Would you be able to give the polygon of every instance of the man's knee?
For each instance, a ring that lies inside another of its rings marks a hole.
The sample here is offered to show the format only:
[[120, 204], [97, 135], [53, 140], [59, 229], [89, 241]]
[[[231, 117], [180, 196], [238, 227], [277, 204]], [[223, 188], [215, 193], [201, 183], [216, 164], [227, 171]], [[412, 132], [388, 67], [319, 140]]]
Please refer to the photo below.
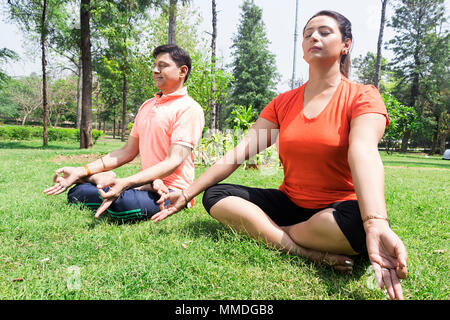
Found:
[[71, 203], [92, 203], [99, 204], [102, 202], [98, 195], [98, 191], [97, 187], [90, 183], [84, 183], [82, 184], [78, 184], [71, 188], [68, 192], [68, 201]]

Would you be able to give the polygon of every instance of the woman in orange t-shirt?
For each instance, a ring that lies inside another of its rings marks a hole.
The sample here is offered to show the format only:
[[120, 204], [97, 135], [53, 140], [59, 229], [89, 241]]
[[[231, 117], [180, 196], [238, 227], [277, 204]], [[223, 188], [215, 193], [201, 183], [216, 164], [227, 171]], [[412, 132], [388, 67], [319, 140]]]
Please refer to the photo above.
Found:
[[[406, 262], [407, 254], [403, 243], [391, 229], [388, 221], [384, 196], [384, 170], [378, 150], [378, 143], [384, 134], [385, 126], [389, 123], [385, 106], [376, 87], [352, 83], [347, 78], [350, 60], [349, 53], [352, 41], [351, 23], [337, 12], [321, 11], [310, 19], [304, 29], [302, 46], [305, 60], [309, 65], [309, 80], [303, 86], [280, 95], [267, 105], [251, 129], [238, 146], [213, 165], [189, 187], [180, 192], [174, 192], [161, 197], [160, 202], [170, 199], [170, 205], [152, 217], [153, 221], [159, 221], [183, 208], [189, 200], [205, 190], [203, 204], [212, 217], [224, 224], [262, 240], [268, 245], [298, 255], [332, 264], [336, 270], [351, 272], [353, 267], [352, 255], [367, 252], [380, 287], [385, 286], [391, 298], [402, 299], [403, 295], [399, 278], [405, 278], [407, 274]], [[248, 159], [267, 146], [273, 144], [278, 137], [277, 145], [284, 172], [284, 180], [279, 189], [265, 189], [226, 184], [218, 184], [238, 168], [244, 159]]]

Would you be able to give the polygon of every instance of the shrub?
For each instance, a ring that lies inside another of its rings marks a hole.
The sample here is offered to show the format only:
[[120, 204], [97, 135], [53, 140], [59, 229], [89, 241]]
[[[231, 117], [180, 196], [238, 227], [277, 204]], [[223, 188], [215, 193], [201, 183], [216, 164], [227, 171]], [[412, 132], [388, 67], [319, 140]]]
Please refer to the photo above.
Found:
[[[0, 139], [17, 140], [28, 140], [42, 137], [43, 133], [43, 127], [19, 126], [0, 126]], [[49, 141], [79, 141], [80, 137], [79, 129], [67, 128], [48, 128], [47, 132]], [[104, 132], [100, 130], [92, 130], [92, 135], [94, 143], [96, 143], [99, 137], [104, 136]]]

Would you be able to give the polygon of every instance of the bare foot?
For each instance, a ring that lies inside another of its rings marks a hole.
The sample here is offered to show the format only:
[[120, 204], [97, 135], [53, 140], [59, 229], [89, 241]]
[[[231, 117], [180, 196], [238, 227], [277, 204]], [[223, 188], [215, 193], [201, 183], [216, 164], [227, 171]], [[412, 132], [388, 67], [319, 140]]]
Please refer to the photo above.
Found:
[[335, 270], [351, 274], [353, 270], [353, 266], [354, 262], [350, 257], [344, 255], [322, 252], [310, 249], [304, 248], [302, 247], [301, 257], [302, 256], [310, 260], [323, 263], [329, 266], [332, 266]]

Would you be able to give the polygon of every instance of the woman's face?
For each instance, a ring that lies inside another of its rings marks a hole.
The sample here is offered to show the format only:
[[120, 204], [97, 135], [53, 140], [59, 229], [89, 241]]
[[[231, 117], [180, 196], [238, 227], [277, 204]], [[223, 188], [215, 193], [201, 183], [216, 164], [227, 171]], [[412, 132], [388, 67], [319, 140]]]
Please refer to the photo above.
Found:
[[351, 43], [351, 39], [342, 40], [342, 34], [340, 31], [338, 23], [334, 18], [327, 16], [317, 16], [309, 21], [304, 30], [302, 46], [304, 54], [304, 58], [307, 63], [326, 60], [332, 61], [339, 60], [345, 50], [349, 50]]

